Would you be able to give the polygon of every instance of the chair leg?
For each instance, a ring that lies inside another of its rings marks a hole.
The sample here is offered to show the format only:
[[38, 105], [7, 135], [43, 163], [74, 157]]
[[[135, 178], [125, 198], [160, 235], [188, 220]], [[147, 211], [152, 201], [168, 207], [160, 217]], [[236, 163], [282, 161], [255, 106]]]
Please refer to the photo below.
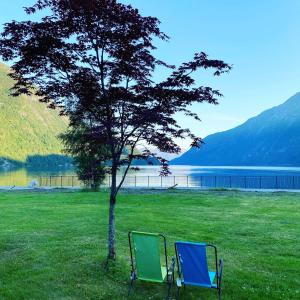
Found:
[[128, 298], [130, 294], [132, 289], [133, 289], [134, 278], [132, 278], [130, 283], [128, 291], [128, 296], [127, 294]]
[[173, 276], [169, 276], [168, 274], [168, 280], [167, 282], [168, 286], [167, 295], [166, 299], [169, 299], [170, 298], [170, 294], [172, 287], [174, 283]]
[[221, 300], [221, 288], [218, 288], [218, 300]]
[[169, 300], [170, 297], [171, 285], [172, 284], [168, 283], [168, 288], [167, 293], [166, 300]]
[[180, 287], [177, 286], [176, 300], [178, 300], [180, 295]]

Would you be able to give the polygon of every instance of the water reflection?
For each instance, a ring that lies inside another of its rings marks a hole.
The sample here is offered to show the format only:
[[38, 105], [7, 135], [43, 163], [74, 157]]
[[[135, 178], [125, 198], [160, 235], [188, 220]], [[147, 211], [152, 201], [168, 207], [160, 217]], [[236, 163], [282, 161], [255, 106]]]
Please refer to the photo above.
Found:
[[0, 186], [27, 186], [34, 180], [35, 180], [39, 181], [39, 177], [43, 176], [58, 175], [74, 175], [74, 170], [61, 170], [53, 171], [55, 170], [48, 171], [50, 170], [40, 171], [29, 171], [28, 169], [22, 168], [22, 169], [6, 171], [1, 171], [0, 174]]
[[[199, 176], [211, 175], [216, 176], [278, 176], [300, 176], [300, 167], [253, 167], [255, 166], [247, 167], [227, 167], [221, 166], [221, 167], [191, 166], [171, 166], [170, 168], [172, 173], [170, 177], [163, 180], [165, 182], [172, 183], [176, 175], [177, 179], [185, 183], [187, 181], [186, 176], [189, 176], [190, 183], [195, 182], [199, 179]], [[68, 169], [36, 171], [30, 170], [23, 168], [23, 169], [4, 171], [0, 172], [0, 186], [28, 186], [28, 184], [34, 180], [39, 181], [39, 177], [44, 176], [76, 175], [73, 169]], [[160, 178], [158, 177], [160, 169], [159, 166], [140, 166], [140, 171], [130, 171], [128, 175], [128, 180], [135, 181], [135, 176], [140, 177], [150, 176], [150, 186], [152, 181], [157, 181], [160, 185]], [[146, 180], [144, 177], [143, 182]]]

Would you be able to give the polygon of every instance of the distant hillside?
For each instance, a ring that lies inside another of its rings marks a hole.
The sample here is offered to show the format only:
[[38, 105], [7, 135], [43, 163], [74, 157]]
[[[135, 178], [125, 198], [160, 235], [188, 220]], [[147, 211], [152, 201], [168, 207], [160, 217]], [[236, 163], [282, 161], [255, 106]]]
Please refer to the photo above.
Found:
[[[19, 167], [26, 163], [28, 168], [41, 169], [49, 169], [56, 168], [65, 164], [70, 164], [71, 160], [66, 157], [61, 155], [63, 146], [57, 136], [61, 133], [66, 130], [68, 124], [67, 119], [59, 116], [57, 111], [47, 108], [45, 104], [41, 103], [34, 97], [30, 97], [23, 95], [16, 98], [9, 95], [9, 91], [13, 84], [13, 80], [8, 76], [9, 68], [0, 62], [0, 162], [0, 170], [15, 167]], [[143, 160], [134, 160], [133, 165], [147, 165], [148, 163]], [[154, 164], [159, 164], [158, 159], [149, 159]]]
[[179, 157], [171, 161], [171, 164], [186, 165], [211, 165], [236, 166], [240, 165], [273, 166], [300, 166], [300, 94], [299, 92], [282, 104], [265, 111], [259, 115], [250, 119], [243, 124], [233, 129], [207, 136], [204, 140], [205, 144], [200, 149], [192, 148]]
[[9, 71], [8, 67], [0, 63], [0, 149], [0, 160], [3, 164], [3, 158], [7, 158], [12, 161], [14, 160], [22, 162], [26, 162], [27, 158], [35, 155], [44, 156], [52, 154], [60, 154], [62, 149], [62, 143], [58, 140], [57, 135], [65, 130], [67, 126], [67, 119], [60, 117], [56, 111], [48, 109], [45, 104], [39, 102], [36, 98], [23, 95], [17, 98], [9, 96], [9, 90], [13, 84], [13, 80], [7, 76]]

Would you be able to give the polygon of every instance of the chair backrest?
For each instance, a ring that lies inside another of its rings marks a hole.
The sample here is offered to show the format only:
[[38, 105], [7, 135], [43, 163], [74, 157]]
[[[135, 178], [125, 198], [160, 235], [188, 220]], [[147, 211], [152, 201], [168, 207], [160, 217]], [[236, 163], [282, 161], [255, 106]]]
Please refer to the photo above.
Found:
[[206, 244], [204, 243], [179, 242], [176, 242], [175, 245], [176, 253], [180, 269], [183, 276], [184, 282], [186, 284], [197, 285], [211, 287], [211, 283], [209, 275], [207, 260], [206, 251]]
[[160, 256], [160, 235], [148, 233], [132, 231], [134, 232], [131, 232], [134, 251], [135, 257], [135, 263], [137, 271], [138, 278], [144, 280], [158, 282], [162, 282], [163, 280], [161, 265]]

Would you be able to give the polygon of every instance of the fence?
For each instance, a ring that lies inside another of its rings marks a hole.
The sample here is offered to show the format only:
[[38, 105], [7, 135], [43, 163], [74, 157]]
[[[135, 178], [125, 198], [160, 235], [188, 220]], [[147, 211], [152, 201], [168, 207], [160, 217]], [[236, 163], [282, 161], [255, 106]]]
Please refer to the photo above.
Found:
[[[169, 176], [165, 177], [157, 176], [127, 176], [123, 184], [123, 187], [155, 188], [168, 188], [174, 186], [181, 188], [226, 188], [249, 189], [300, 189], [300, 176], [211, 176], [207, 175], [203, 176], [194, 176]], [[39, 177], [39, 185], [42, 187], [79, 187], [85, 185], [75, 176], [49, 176], [47, 177]], [[107, 187], [111, 186], [111, 178], [107, 177], [102, 186]], [[121, 181], [121, 176], [117, 176], [117, 183]]]

